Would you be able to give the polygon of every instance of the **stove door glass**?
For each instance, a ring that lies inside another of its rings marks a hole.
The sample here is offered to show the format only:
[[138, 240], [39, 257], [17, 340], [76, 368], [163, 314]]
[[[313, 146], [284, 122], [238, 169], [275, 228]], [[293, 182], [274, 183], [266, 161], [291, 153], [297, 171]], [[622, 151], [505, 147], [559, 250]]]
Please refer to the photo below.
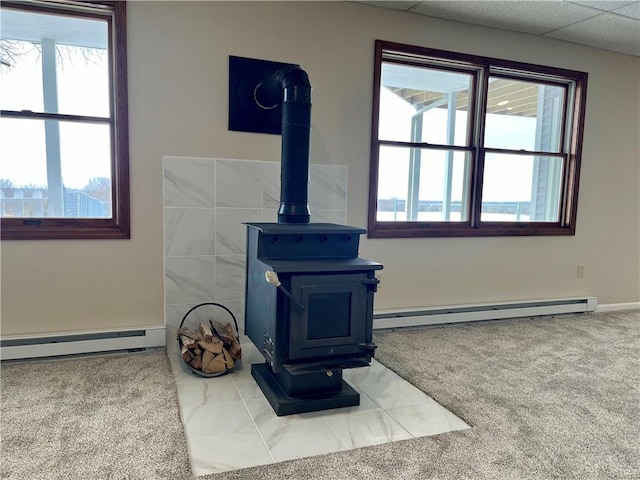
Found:
[[296, 359], [357, 354], [362, 352], [360, 344], [370, 342], [371, 328], [372, 293], [369, 288], [368, 275], [364, 273], [347, 273], [341, 274], [296, 275], [291, 278], [292, 293], [304, 308], [292, 307], [289, 334], [289, 358]]
[[350, 336], [351, 310], [351, 302], [352, 296], [351, 292], [338, 291], [331, 293], [317, 293], [308, 295], [307, 334], [307, 339], [312, 340], [325, 338], [346, 337]]

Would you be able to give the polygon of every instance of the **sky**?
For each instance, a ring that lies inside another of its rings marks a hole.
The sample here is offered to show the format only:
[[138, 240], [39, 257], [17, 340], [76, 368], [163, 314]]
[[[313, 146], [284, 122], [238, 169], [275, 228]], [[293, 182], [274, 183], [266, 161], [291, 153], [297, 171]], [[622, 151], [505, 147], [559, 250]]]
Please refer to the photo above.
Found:
[[[108, 76], [108, 56], [96, 49], [90, 52], [90, 61], [86, 60], [79, 48], [65, 46], [57, 52], [58, 113], [105, 117], [109, 117]], [[8, 179], [18, 186], [32, 184], [43, 186], [47, 185], [44, 121], [1, 118], [0, 123], [0, 179]], [[110, 138], [108, 125], [70, 122], [60, 122], [61, 158], [63, 182], [69, 188], [83, 188], [92, 177], [110, 177]], [[0, 66], [0, 105], [3, 110], [22, 110], [43, 111], [42, 76], [41, 54], [36, 48], [26, 48], [27, 52], [19, 57], [17, 62], [10, 67]]]

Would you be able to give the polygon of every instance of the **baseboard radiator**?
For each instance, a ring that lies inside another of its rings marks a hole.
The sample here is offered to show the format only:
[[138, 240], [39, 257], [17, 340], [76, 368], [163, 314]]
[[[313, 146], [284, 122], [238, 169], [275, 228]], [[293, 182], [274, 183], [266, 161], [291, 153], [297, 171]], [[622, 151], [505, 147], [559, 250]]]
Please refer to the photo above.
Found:
[[388, 329], [479, 321], [561, 314], [594, 312], [597, 307], [597, 297], [576, 297], [572, 298], [538, 300], [485, 304], [433, 307], [414, 309], [406, 309], [379, 311], [374, 313], [373, 324], [373, 329]]
[[165, 326], [111, 331], [105, 331], [84, 333], [67, 333], [42, 336], [33, 335], [29, 336], [13, 336], [0, 338], [0, 360], [10, 360], [27, 359], [120, 351], [134, 350], [166, 346]]

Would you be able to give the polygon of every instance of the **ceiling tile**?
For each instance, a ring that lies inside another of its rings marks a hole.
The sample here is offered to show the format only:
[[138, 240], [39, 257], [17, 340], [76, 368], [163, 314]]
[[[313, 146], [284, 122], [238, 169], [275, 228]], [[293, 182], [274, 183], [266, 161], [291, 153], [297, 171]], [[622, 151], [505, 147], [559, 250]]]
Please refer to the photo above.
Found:
[[611, 13], [606, 13], [552, 32], [545, 36], [563, 40], [633, 55], [640, 56], [640, 22]]
[[623, 7], [613, 10], [612, 13], [627, 16], [636, 19], [640, 20], [640, 2], [632, 2], [634, 3], [629, 3]]
[[469, 23], [504, 29], [536, 34], [543, 34], [565, 26], [579, 22], [599, 14], [596, 10], [573, 3], [561, 1], [497, 1], [493, 0], [473, 1], [423, 1], [414, 7], [410, 11], [415, 13]]

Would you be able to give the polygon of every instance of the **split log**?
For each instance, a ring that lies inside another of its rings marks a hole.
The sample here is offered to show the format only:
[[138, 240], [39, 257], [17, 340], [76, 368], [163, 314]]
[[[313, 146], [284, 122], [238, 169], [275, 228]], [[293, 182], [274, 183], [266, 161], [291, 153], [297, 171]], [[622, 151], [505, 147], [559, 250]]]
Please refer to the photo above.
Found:
[[199, 341], [197, 345], [202, 349], [206, 351], [210, 352], [214, 354], [218, 354], [222, 353], [223, 347], [223, 346], [222, 342], [218, 341], [218, 343], [210, 342]]
[[226, 348], [222, 350], [222, 355], [219, 356], [223, 357], [223, 360], [227, 368], [230, 369], [234, 367], [234, 361], [231, 355], [227, 350]]
[[241, 347], [238, 341], [237, 335], [233, 327], [230, 322], [225, 325], [218, 321], [213, 321], [212, 323], [214, 327], [216, 332], [220, 337], [234, 360], [240, 360], [241, 356]]
[[223, 355], [218, 355], [212, 359], [203, 370], [204, 373], [212, 374], [213, 373], [220, 373], [226, 371], [227, 367], [225, 363]]
[[200, 355], [196, 355], [189, 363], [193, 368], [198, 370], [201, 369], [202, 363], [202, 356]]
[[181, 350], [181, 354], [184, 361], [187, 363], [191, 362], [195, 356], [194, 353], [185, 346], [182, 346]]
[[213, 333], [210, 327], [208, 326], [204, 323], [200, 323], [198, 331], [202, 338], [199, 340], [203, 340], [207, 342], [212, 342], [214, 337]]
[[215, 357], [214, 353], [210, 352], [211, 351], [204, 350], [202, 354], [201, 370], [206, 371], [209, 364]]
[[180, 334], [180, 340], [181, 344], [187, 348], [191, 349], [195, 349], [198, 346], [195, 340], [189, 336], [184, 335]]

